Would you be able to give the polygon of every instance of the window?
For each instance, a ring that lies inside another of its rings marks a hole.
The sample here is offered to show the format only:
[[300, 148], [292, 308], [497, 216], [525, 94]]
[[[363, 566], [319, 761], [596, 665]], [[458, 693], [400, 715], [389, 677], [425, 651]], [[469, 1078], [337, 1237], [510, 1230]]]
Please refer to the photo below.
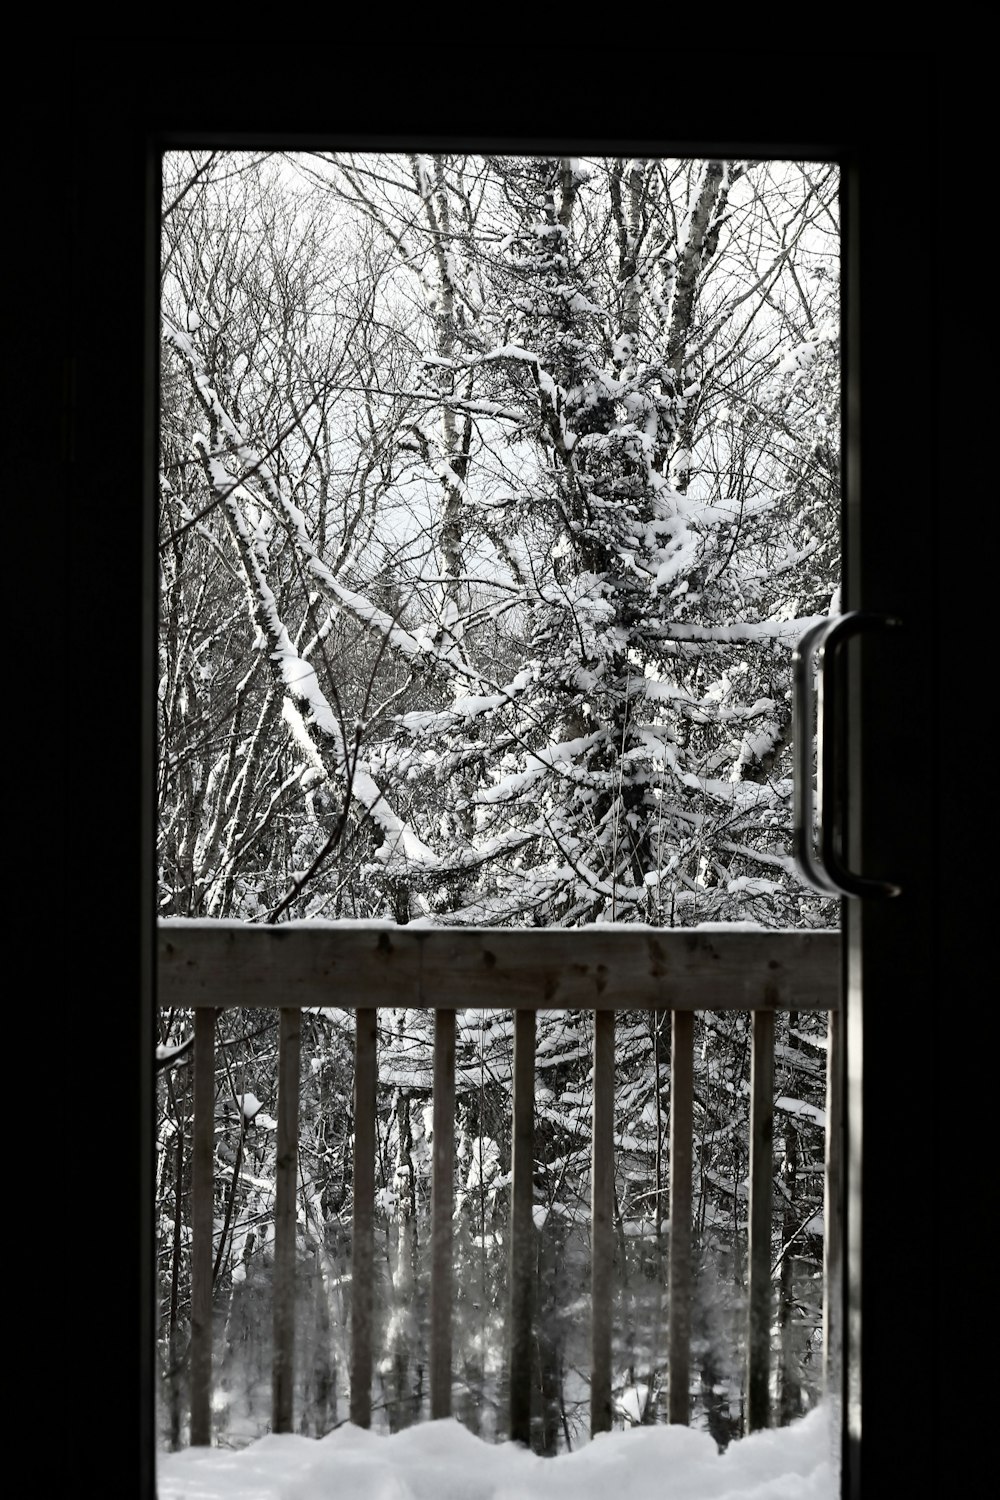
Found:
[[[161, 411], [158, 912], [168, 917], [360, 919], [522, 929], [639, 923], [668, 929], [731, 921], [815, 931], [836, 926], [839, 906], [802, 885], [791, 864], [791, 655], [804, 630], [839, 606], [839, 176], [836, 164], [452, 153], [172, 153], [164, 156]], [[589, 1326], [573, 1313], [590, 1282], [590, 1035], [585, 1015], [542, 1020], [535, 1130], [540, 1248], [536, 1329], [542, 1371], [534, 1446], [552, 1453], [580, 1446], [590, 1423]], [[692, 1417], [721, 1444], [767, 1418], [747, 1410], [745, 1329], [750, 1014], [731, 1012], [697, 1019], [698, 1158], [693, 1342], [698, 1356]], [[666, 1257], [669, 1015], [663, 1011], [619, 1025], [613, 1417], [618, 1426], [667, 1420]], [[504, 1318], [510, 1160], [511, 1018], [489, 1022], [471, 989], [459, 1018], [459, 1267], [455, 1333], [456, 1400], [473, 1431], [503, 1436]], [[229, 1025], [218, 1150], [225, 1162], [215, 1260], [220, 1340], [215, 1439], [228, 1444], [265, 1431], [273, 1208], [275, 1046], [248, 1059]], [[426, 1331], [403, 1310], [422, 1305], [430, 1220], [431, 1017], [398, 1013], [383, 1032], [384, 1136], [376, 1179], [381, 1223], [393, 1246], [375, 1404], [392, 1431], [426, 1415]], [[786, 1423], [817, 1403], [823, 1384], [823, 1202], [826, 1015], [782, 1014], [778, 1047], [782, 1208], [772, 1227], [781, 1272], [773, 1408]], [[320, 1437], [339, 1422], [349, 1360], [336, 1312], [351, 1242], [332, 1203], [352, 1199], [350, 1110], [353, 1019], [333, 1013], [309, 1021], [301, 1114], [302, 1204], [322, 1315], [300, 1356], [297, 1423]], [[183, 1138], [190, 1090], [167, 1083], [157, 1115], [164, 1435], [181, 1440], [189, 1274]], [[191, 1028], [187, 1016], [170, 1015], [159, 1038], [167, 1053]], [[242, 1123], [239, 1102], [250, 1097], [265, 1131]]]
[[[847, 604], [894, 610], [914, 622], [913, 652], [895, 666], [891, 696], [874, 681], [861, 690], [869, 740], [864, 807], [882, 815], [854, 830], [873, 869], [906, 878], [905, 900], [860, 922], [847, 910], [853, 1006], [865, 992], [866, 1155], [894, 1164], [896, 1194], [889, 1195], [875, 1172], [852, 1178], [866, 1217], [851, 1275], [864, 1268], [865, 1463], [875, 1472], [888, 1452], [901, 1488], [919, 1496], [932, 1469], [924, 1436], [900, 1449], [900, 1372], [921, 1368], [933, 1386], [940, 1361], [926, 1361], [926, 1318], [899, 1318], [899, 1306], [921, 1308], [945, 1251], [933, 1218], [924, 1235], [901, 1242], [898, 1204], [918, 1201], [929, 1181], [926, 1156], [899, 1156], [900, 1123], [878, 1103], [886, 1077], [915, 1078], [926, 1065], [925, 1026], [899, 1029], [900, 996], [926, 1019], [939, 990], [937, 965], [947, 931], [959, 933], [957, 906], [942, 872], [955, 865], [955, 826], [940, 815], [946, 727], [950, 719], [941, 678], [925, 676], [945, 631], [946, 605], [971, 575], [958, 561], [958, 534], [935, 527], [931, 495], [938, 449], [909, 441], [915, 423], [911, 382], [886, 373], [922, 369], [940, 399], [940, 366], [925, 336], [943, 317], [930, 249], [948, 221], [928, 66], [915, 58], [719, 53], [707, 95], [699, 72], [672, 73], [651, 104], [629, 103], [627, 124], [652, 142], [676, 119], [688, 122], [682, 147], [691, 154], [815, 156], [810, 141], [832, 141], [852, 167], [848, 286], [860, 292], [846, 333], [854, 401], [876, 399], [878, 416], [851, 430], [860, 410], [849, 404], [849, 489], [866, 516], [864, 545], [849, 507]], [[67, 94], [75, 100], [65, 210], [72, 225], [72, 279], [47, 276], [32, 317], [52, 319], [49, 346], [63, 349], [77, 372], [67, 402], [72, 440], [63, 453], [70, 491], [74, 641], [107, 641], [106, 600], [113, 596], [120, 620], [139, 620], [144, 605], [136, 572], [142, 518], [133, 506], [115, 515], [119, 552], [93, 518], [107, 515], [108, 475], [94, 462], [88, 439], [116, 415], [115, 446], [126, 491], [142, 463], [142, 331], [136, 311], [143, 301], [143, 218], [149, 209], [140, 157], [147, 143], [178, 145], [177, 130], [216, 119], [221, 145], [243, 106], [229, 94], [222, 109], [215, 78], [191, 69], [179, 94], [174, 75], [154, 80], [90, 54], [67, 70]], [[420, 107], [388, 65], [365, 109], [342, 82], [331, 92], [328, 64], [313, 88], [306, 81], [311, 65], [298, 61], [294, 104], [275, 82], [246, 95], [248, 129], [274, 132], [282, 115], [339, 137], [366, 125], [399, 135], [420, 125], [441, 141], [455, 120], [481, 141], [498, 127], [542, 132], [570, 124], [565, 104], [553, 112], [540, 90], [508, 114], [479, 74], [456, 70], [443, 103], [422, 87]], [[134, 868], [139, 777], [106, 747], [134, 743], [135, 664], [104, 701], [101, 733], [76, 740], [69, 770], [77, 842], [106, 862], [105, 890], [120, 890], [122, 871]], [[110, 1239], [131, 1242], [137, 1207], [152, 1195], [109, 1175], [92, 1183], [92, 1203], [105, 1230], [88, 1272], [106, 1301], [122, 1283], [120, 1263], [107, 1255]], [[128, 1116], [135, 1056], [151, 1056], [151, 1020], [137, 1025], [109, 1079], [108, 1097]], [[126, 939], [114, 946], [123, 959], [119, 1037], [127, 1037], [138, 973], [148, 985], [151, 942], [147, 932], [143, 965]], [[75, 651], [68, 685], [75, 724], [89, 723], [93, 704], [91, 655]], [[124, 1331], [120, 1363], [145, 1391], [151, 1343], [135, 1361], [133, 1300], [128, 1296], [117, 1324]], [[931, 231], [899, 247], [900, 203], [933, 204]], [[899, 747], [922, 742], [923, 706], [937, 692], [937, 750], [921, 761]], [[150, 1418], [145, 1398], [139, 1411], [144, 1477], [149, 1478]], [[99, 172], [100, 152], [112, 138], [122, 142], [113, 173]], [[89, 903], [76, 951], [86, 952], [94, 931]], [[66, 236], [46, 242], [65, 268]], [[587, 109], [576, 128], [584, 140], [597, 117]], [[938, 1098], [949, 1081], [934, 1050]], [[37, 432], [41, 446], [51, 439], [47, 413]], [[898, 814], [899, 805], [922, 808], [918, 820]]]

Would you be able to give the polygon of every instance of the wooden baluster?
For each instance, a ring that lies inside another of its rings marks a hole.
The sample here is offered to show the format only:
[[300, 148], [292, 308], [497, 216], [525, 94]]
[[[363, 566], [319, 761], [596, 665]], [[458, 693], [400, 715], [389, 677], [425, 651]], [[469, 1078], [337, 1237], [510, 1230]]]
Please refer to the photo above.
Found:
[[214, 1009], [198, 1008], [194, 1016], [194, 1103], [191, 1198], [191, 1288], [192, 1308], [191, 1331], [191, 1442], [192, 1446], [208, 1446], [211, 1441], [213, 1239], [214, 1217], [214, 1154], [215, 1072], [214, 1049], [216, 1013]]
[[843, 1136], [842, 1123], [842, 1035], [841, 1018], [838, 1012], [830, 1011], [828, 1023], [828, 1043], [825, 1150], [823, 1351], [823, 1373], [824, 1393], [836, 1403], [840, 1399], [839, 1374], [841, 1367], [840, 1346], [842, 1322], [841, 1309], [842, 1286], [841, 1277], [841, 1181]]
[[516, 1010], [514, 1014], [514, 1081], [512, 1139], [512, 1197], [510, 1231], [510, 1438], [530, 1447], [531, 1429], [531, 1344], [536, 1250], [533, 1211], [534, 1079], [536, 1016], [534, 1010]]
[[772, 1190], [773, 1182], [773, 1136], [774, 1014], [770, 1009], [752, 1012], [749, 1237], [748, 1431], [767, 1428], [770, 1418], [771, 1259]]
[[367, 1007], [356, 1010], [355, 1088], [354, 1109], [354, 1205], [353, 1210], [350, 1393], [350, 1421], [364, 1429], [370, 1426], [371, 1414], [373, 1278], [374, 1256], [374, 1186], [377, 1061], [376, 1052], [377, 1010]]
[[452, 1223], [454, 1207], [455, 1052], [456, 1020], [455, 1010], [437, 1010], [435, 1014], [433, 1100], [432, 1254], [430, 1304], [430, 1395], [432, 1420], [452, 1415], [452, 1324], [453, 1268]]
[[673, 1011], [672, 1019], [670, 1078], [669, 1163], [670, 1177], [669, 1200], [669, 1283], [668, 1422], [687, 1426], [689, 1419], [691, 1311], [692, 1291], [691, 1225], [692, 1217], [693, 1073], [694, 1015], [689, 1011]]
[[273, 1304], [272, 1429], [275, 1433], [293, 1432], [293, 1410], [296, 1271], [297, 1170], [301, 1017], [299, 1009], [283, 1008], [279, 1012], [279, 1039], [275, 1210], [275, 1244]]
[[609, 1010], [595, 1012], [593, 1077], [592, 1166], [591, 1214], [592, 1218], [591, 1338], [592, 1348], [591, 1399], [591, 1435], [611, 1430], [612, 1287], [614, 1242], [613, 1225], [614, 1203], [614, 1096], [615, 1078], [614, 1059], [615, 1013]]

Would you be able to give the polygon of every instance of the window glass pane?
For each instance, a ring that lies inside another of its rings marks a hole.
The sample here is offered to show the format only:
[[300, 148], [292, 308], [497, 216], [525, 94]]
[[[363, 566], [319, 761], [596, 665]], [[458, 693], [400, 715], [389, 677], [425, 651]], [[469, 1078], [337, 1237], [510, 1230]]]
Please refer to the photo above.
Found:
[[[839, 609], [840, 407], [838, 168], [828, 163], [479, 156], [170, 153], [163, 158], [160, 562], [159, 912], [163, 918], [366, 920], [482, 927], [749, 924], [771, 930], [833, 927], [839, 907], [802, 883], [791, 856], [791, 653], [808, 626]], [[227, 1011], [216, 1036], [214, 1435], [244, 1445], [269, 1427], [278, 1016]], [[573, 1450], [589, 1438], [591, 1014], [540, 1013], [535, 1077], [536, 1451]], [[731, 1010], [694, 1017], [691, 1420], [724, 1447], [746, 1429], [750, 1014]], [[513, 1020], [470, 996], [457, 1025], [453, 1403], [461, 1422], [488, 1439], [507, 1436], [506, 1316]], [[635, 1011], [617, 1021], [612, 1394], [616, 1426], [666, 1421], [670, 1055], [670, 1014]], [[428, 1012], [383, 1010], [379, 1018], [374, 1424], [392, 1431], [426, 1417], [433, 1019]], [[320, 1435], [348, 1416], [353, 1015], [335, 1009], [302, 1019], [296, 1429]], [[776, 1425], [808, 1412], [822, 1394], [825, 1013], [776, 1016], [771, 1413]], [[185, 1055], [162, 1070], [159, 1142], [161, 1433], [165, 1446], [188, 1441], [190, 1082]], [[187, 1013], [161, 1014], [163, 1058], [191, 1032]]]

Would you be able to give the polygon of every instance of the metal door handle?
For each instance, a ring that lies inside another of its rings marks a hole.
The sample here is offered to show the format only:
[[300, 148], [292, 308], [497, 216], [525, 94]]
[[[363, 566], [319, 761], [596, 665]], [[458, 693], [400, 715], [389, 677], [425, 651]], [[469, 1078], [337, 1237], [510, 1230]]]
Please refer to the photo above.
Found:
[[[835, 671], [839, 649], [850, 639], [866, 630], [881, 630], [898, 626], [900, 622], [892, 617], [857, 611], [820, 622], [806, 633], [793, 654], [794, 818], [794, 851], [799, 870], [808, 883], [826, 895], [891, 897], [900, 894], [900, 887], [893, 882], [861, 876], [846, 867], [836, 847], [833, 813], [834, 790], [843, 784], [836, 727], [836, 698]], [[818, 667], [819, 686], [816, 704], [817, 779], [819, 811], [819, 848], [815, 844], [815, 807], [812, 786], [813, 667]]]

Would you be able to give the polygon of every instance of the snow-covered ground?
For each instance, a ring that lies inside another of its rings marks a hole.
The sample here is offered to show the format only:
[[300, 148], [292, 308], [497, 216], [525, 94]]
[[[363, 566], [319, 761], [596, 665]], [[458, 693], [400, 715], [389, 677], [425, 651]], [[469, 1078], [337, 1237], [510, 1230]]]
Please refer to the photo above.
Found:
[[270, 1435], [239, 1451], [198, 1448], [158, 1456], [158, 1500], [837, 1500], [838, 1490], [827, 1408], [821, 1405], [791, 1427], [758, 1433], [731, 1444], [722, 1456], [709, 1434], [677, 1426], [647, 1427], [602, 1435], [573, 1453], [545, 1460], [514, 1444], [488, 1445], [451, 1419], [426, 1423], [388, 1437], [346, 1425], [319, 1440], [293, 1435]]

